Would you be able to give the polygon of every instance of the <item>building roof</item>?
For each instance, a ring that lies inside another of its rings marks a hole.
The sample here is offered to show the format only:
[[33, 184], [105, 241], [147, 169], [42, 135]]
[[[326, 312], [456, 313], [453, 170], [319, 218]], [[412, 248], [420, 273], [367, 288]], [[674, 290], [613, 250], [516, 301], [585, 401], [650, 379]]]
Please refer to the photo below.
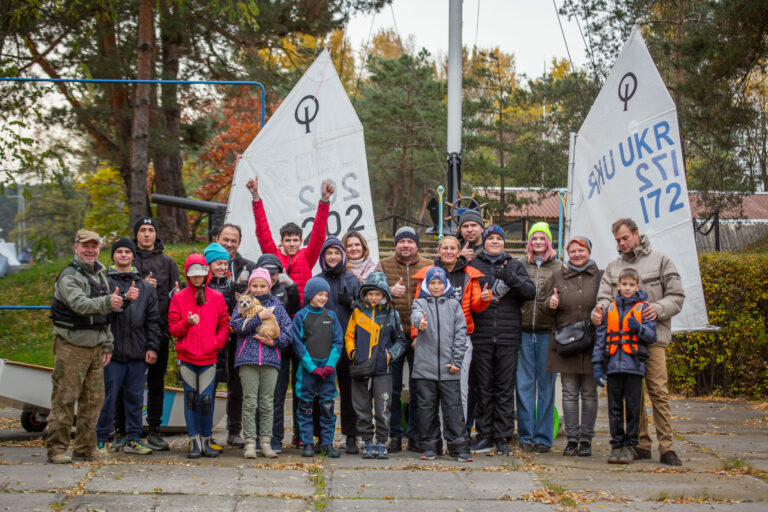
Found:
[[[546, 219], [559, 219], [560, 200], [557, 189], [528, 188], [518, 187], [507, 187], [505, 191], [508, 203], [513, 194], [522, 205], [518, 206], [511, 203], [507, 209], [507, 215], [510, 220], [521, 218]], [[733, 196], [735, 205], [720, 209], [720, 219], [761, 220], [768, 220], [768, 192], [740, 195], [742, 202], [738, 202], [737, 194], [717, 192], [709, 194], [728, 194]], [[705, 202], [702, 192], [696, 191], [689, 191], [689, 200], [692, 216], [698, 219], [707, 219], [712, 212], [711, 201]], [[477, 189], [477, 195], [485, 196], [491, 199], [497, 200], [499, 195], [499, 187]]]

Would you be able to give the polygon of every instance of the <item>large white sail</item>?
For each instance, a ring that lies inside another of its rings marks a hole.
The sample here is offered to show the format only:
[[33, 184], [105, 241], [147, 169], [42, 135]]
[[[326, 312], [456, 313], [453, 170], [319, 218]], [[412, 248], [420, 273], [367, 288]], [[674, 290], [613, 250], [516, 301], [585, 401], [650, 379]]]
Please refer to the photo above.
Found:
[[618, 256], [616, 245], [610, 226], [617, 218], [632, 217], [638, 225], [640, 232], [648, 236], [653, 248], [668, 254], [680, 273], [686, 296], [683, 309], [672, 321], [673, 330], [678, 332], [710, 329], [701, 281], [684, 169], [682, 148], [675, 105], [649, 53], [639, 30], [635, 29], [630, 36], [576, 137], [572, 174], [569, 178], [570, 194], [568, 213], [570, 235], [584, 234], [593, 240], [593, 257], [601, 269]]
[[332, 183], [336, 192], [332, 196], [327, 232], [340, 237], [350, 230], [360, 231], [366, 239], [373, 259], [378, 261], [378, 245], [371, 198], [362, 124], [357, 116], [332, 63], [330, 53], [326, 48], [308, 69], [245, 151], [235, 170], [228, 202], [226, 221], [239, 225], [244, 233], [239, 253], [254, 262], [261, 254], [256, 237], [250, 194], [245, 185], [250, 178], [258, 176], [260, 193], [275, 243], [279, 245], [279, 227], [291, 221], [302, 227], [306, 241], [310, 233], [321, 194], [320, 189], [322, 180]]

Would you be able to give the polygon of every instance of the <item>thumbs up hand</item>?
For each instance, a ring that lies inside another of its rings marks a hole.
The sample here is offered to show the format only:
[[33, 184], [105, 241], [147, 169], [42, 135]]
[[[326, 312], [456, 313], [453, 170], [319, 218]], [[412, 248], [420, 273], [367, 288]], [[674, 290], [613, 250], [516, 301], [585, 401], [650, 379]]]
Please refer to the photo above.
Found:
[[149, 272], [148, 276], [145, 278], [145, 282], [146, 281], [156, 288], [157, 286], [157, 279], [153, 278], [153, 276], [152, 272]]
[[401, 277], [396, 284], [391, 287], [391, 293], [393, 297], [402, 297], [406, 294], [406, 289], [404, 285], [402, 284], [403, 280]]
[[481, 299], [484, 301], [490, 301], [491, 299], [491, 293], [489, 289], [488, 288], [488, 283], [486, 282], [483, 287], [481, 295]]
[[426, 319], [426, 312], [425, 314], [424, 312], [423, 317], [420, 322], [418, 328], [420, 331], [424, 331], [427, 329], [428, 323]]
[[180, 288], [179, 283], [180, 282], [176, 281], [174, 287], [169, 294], [171, 298], [175, 293], [179, 291]]
[[196, 314], [194, 314], [190, 311], [188, 314], [187, 320], [189, 324], [193, 326], [198, 324], [199, 322], [199, 316]]
[[131, 286], [125, 296], [126, 300], [128, 300], [132, 301], [137, 299], [139, 295], [139, 290], [136, 286], [135, 282], [131, 282]]
[[474, 251], [470, 246], [469, 242], [467, 242], [461, 251], [460, 256], [464, 256], [467, 261], [470, 262], [473, 260], [474, 256]]
[[110, 297], [110, 302], [112, 309], [116, 310], [122, 307], [123, 303], [123, 299], [120, 293], [118, 288], [116, 287], [114, 292]]
[[549, 302], [549, 308], [555, 310], [557, 309], [559, 305], [559, 300], [558, 291], [556, 288], [553, 290], [553, 294]]
[[602, 308], [598, 306], [596, 306], [591, 315], [591, 320], [593, 324], [593, 325], [598, 326], [602, 323], [603, 313]]

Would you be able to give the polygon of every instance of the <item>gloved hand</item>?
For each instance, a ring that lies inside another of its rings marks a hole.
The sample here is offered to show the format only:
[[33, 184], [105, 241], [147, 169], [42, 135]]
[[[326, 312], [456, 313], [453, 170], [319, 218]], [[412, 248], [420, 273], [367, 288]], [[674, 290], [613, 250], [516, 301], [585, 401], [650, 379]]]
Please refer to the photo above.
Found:
[[593, 364], [593, 373], [594, 379], [597, 385], [604, 388], [607, 380], [605, 375], [601, 364]]
[[640, 329], [641, 323], [637, 321], [634, 317], [635, 316], [631, 316], [628, 320], [628, 324], [627, 324], [630, 330], [635, 331], [639, 331]]
[[288, 286], [295, 284], [293, 280], [289, 277], [287, 273], [279, 273], [278, 276], [278, 283], [282, 284], [287, 287]]
[[504, 265], [495, 270], [495, 277], [500, 280], [504, 281], [505, 283], [510, 279], [511, 275], [511, 270], [506, 263]]
[[353, 300], [351, 296], [344, 290], [340, 291], [337, 295], [337, 303], [342, 306], [351, 307]]
[[323, 377], [324, 379], [330, 377], [335, 372], [335, 368], [332, 366], [326, 366], [322, 369]]
[[317, 368], [313, 369], [311, 373], [317, 377], [321, 379], [323, 379], [325, 378], [323, 370], [323, 368]]
[[236, 284], [239, 285], [247, 285], [250, 274], [250, 273], [247, 269], [243, 269], [240, 273], [236, 280]]

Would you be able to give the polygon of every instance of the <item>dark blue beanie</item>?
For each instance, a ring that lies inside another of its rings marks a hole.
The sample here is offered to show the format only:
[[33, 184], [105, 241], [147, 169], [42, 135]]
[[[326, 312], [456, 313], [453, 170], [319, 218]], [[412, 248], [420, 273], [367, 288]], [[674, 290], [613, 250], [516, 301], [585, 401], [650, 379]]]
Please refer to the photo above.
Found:
[[308, 305], [313, 297], [318, 293], [324, 291], [330, 293], [330, 286], [326, 280], [321, 277], [317, 276], [310, 279], [306, 284], [304, 288], [304, 305]]

